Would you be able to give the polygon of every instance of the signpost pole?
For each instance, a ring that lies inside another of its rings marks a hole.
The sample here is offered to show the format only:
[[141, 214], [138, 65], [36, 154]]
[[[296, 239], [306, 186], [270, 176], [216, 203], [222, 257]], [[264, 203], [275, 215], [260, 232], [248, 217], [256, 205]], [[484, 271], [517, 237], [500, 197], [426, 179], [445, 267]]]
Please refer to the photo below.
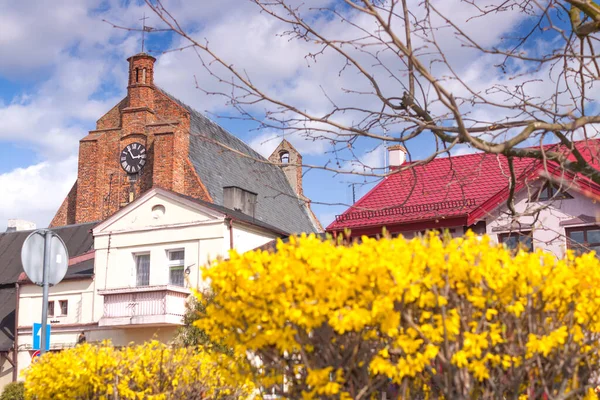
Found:
[[40, 335], [40, 354], [43, 355], [46, 351], [47, 345], [46, 341], [48, 305], [49, 287], [49, 266], [51, 254], [51, 246], [52, 232], [47, 229], [44, 233], [44, 247], [43, 270], [43, 292], [42, 315], [42, 325]]
[[44, 354], [50, 346], [51, 325], [48, 325], [48, 308], [49, 286], [58, 284], [64, 277], [67, 271], [69, 259], [68, 251], [61, 237], [48, 229], [41, 229], [33, 232], [28, 236], [23, 244], [21, 251], [21, 259], [24, 270], [30, 280], [35, 284], [43, 287], [42, 319], [41, 326], [36, 323], [34, 325], [34, 335], [33, 339], [34, 347], [39, 347], [40, 353]]

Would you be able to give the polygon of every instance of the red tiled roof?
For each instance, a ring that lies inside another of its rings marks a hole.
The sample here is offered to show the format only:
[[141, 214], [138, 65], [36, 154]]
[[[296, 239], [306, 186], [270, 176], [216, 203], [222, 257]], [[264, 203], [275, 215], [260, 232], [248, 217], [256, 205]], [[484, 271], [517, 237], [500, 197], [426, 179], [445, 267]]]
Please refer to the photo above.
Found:
[[[466, 226], [474, 223], [504, 201], [508, 195], [509, 171], [507, 159], [502, 155], [478, 153], [436, 159], [427, 164], [387, 176], [369, 192], [328, 226], [328, 231], [369, 227], [389, 226], [431, 220], [464, 217]], [[517, 178], [517, 190], [523, 187], [526, 181], [531, 182], [544, 170], [541, 162], [532, 159], [514, 158], [515, 174]], [[591, 146], [583, 147], [582, 142], [576, 143], [584, 158], [596, 161], [600, 152], [600, 141], [593, 140]], [[548, 170], [551, 174], [560, 175], [559, 167], [549, 165]], [[592, 185], [596, 191], [600, 188], [586, 180], [588, 185]]]

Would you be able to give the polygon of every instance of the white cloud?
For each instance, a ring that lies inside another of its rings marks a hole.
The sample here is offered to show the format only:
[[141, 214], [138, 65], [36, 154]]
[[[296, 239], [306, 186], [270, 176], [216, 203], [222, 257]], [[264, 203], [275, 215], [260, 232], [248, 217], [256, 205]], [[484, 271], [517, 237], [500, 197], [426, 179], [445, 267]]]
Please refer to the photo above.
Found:
[[[110, 37], [117, 34], [92, 11], [102, 4], [102, 0], [59, 0], [49, 3], [44, 0], [26, 0], [22, 1], [0, 0], [0, 24], [2, 31], [0, 38], [0, 54], [7, 55], [0, 58], [0, 72], [6, 76], [17, 77], [22, 77], [33, 72], [38, 73], [43, 73], [58, 62], [66, 48], [76, 47], [81, 51], [108, 44]], [[122, 31], [120, 35], [125, 36], [126, 32]]]
[[[111, 28], [102, 18], [126, 27], [139, 26], [141, 13], [146, 10], [150, 26], [160, 27], [159, 19], [142, 4], [131, 4], [117, 0], [59, 0], [49, 5], [43, 0], [10, 1], [0, 0], [0, 27], [0, 54], [11, 54], [0, 60], [0, 75], [11, 79], [42, 76], [32, 89], [0, 105], [0, 142], [17, 142], [33, 149], [44, 162], [0, 176], [0, 188], [18, 181], [17, 177], [29, 176], [33, 181], [59, 167], [70, 171], [50, 178], [61, 182], [61, 193], [52, 201], [60, 203], [74, 180], [77, 163], [61, 164], [63, 159], [72, 159], [76, 154], [79, 139], [94, 127], [94, 121], [117, 102], [125, 91], [127, 65], [124, 59], [139, 50], [139, 34]], [[324, 115], [333, 108], [331, 103], [377, 111], [382, 104], [376, 96], [352, 93], [345, 90], [372, 92], [368, 81], [351, 67], [340, 73], [345, 61], [329, 48], [313, 62], [304, 56], [321, 48], [312, 42], [293, 40], [280, 34], [289, 27], [259, 11], [253, 3], [228, 0], [221, 2], [189, 2], [181, 0], [165, 0], [165, 6], [201, 41], [208, 40], [212, 48], [228, 62], [248, 74], [254, 83], [276, 97], [316, 115]], [[196, 81], [203, 90], [230, 92], [228, 88], [208, 74], [193, 51], [187, 50], [157, 55], [156, 83], [198, 110], [226, 114], [232, 111], [223, 97], [206, 95], [195, 87]], [[474, 51], [463, 46], [444, 22], [434, 17], [439, 43], [458, 72], [478, 91], [504, 79], [495, 68], [491, 57], [478, 58]], [[440, 0], [434, 4], [485, 45], [497, 44], [502, 34], [515, 28], [528, 16], [516, 11], [496, 13], [466, 22], [474, 13], [474, 8], [459, 0]], [[381, 59], [390, 70], [377, 67], [374, 58], [357, 50], [351, 52], [372, 71], [387, 95], [401, 95], [406, 78], [404, 62], [394, 54], [382, 53]], [[359, 158], [351, 162], [348, 150], [342, 154], [340, 162], [347, 170], [360, 171], [384, 167], [385, 149], [373, 141], [364, 140], [353, 144]], [[364, 34], [337, 18], [315, 18], [314, 22], [326, 35], [344, 38], [357, 37]], [[303, 154], [318, 157], [332, 149], [329, 140], [310, 140], [298, 133], [284, 136]], [[262, 154], [268, 156], [281, 140], [271, 129], [256, 134], [249, 143]], [[2, 208], [7, 214], [4, 219], [14, 217], [26, 210], [20, 203], [20, 193], [2, 191]], [[28, 204], [35, 215], [30, 219], [49, 220], [56, 209], [45, 205]], [[365, 115], [354, 110], [334, 115], [337, 122], [350, 125], [358, 123]], [[349, 20], [371, 31], [375, 30], [372, 19], [358, 13], [347, 13]], [[305, 3], [304, 9], [333, 2], [329, 0], [296, 1]], [[456, 81], [445, 82], [453, 92], [464, 95], [464, 90]], [[481, 112], [474, 117], [494, 120], [498, 114]], [[415, 48], [426, 43], [422, 38], [414, 38]], [[396, 71], [399, 80], [390, 79], [388, 71]], [[253, 111], [261, 110], [265, 103], [249, 107]], [[492, 0], [482, 0], [477, 6], [486, 7]], [[177, 40], [172, 44], [175, 48], [187, 43]], [[392, 125], [390, 134], [395, 134], [400, 127]], [[419, 12], [419, 0], [410, 0]], [[444, 68], [435, 70], [440, 76], [448, 71]], [[432, 48], [420, 48], [421, 52], [430, 52]], [[395, 28], [402, 32], [402, 26], [399, 22]], [[374, 125], [373, 131], [384, 129]]]
[[265, 157], [269, 157], [284, 138], [291, 143], [301, 155], [324, 155], [326, 151], [330, 150], [330, 143], [324, 139], [314, 139], [303, 136], [296, 132], [283, 135], [270, 131], [266, 131], [251, 139], [249, 144], [252, 148]]
[[83, 60], [67, 55], [63, 55], [50, 80], [43, 83], [34, 91], [0, 108], [0, 141], [9, 141], [24, 144], [36, 150], [45, 157], [58, 159], [70, 156], [77, 151], [79, 139], [87, 134], [88, 129], [94, 129], [94, 121], [107, 111], [119, 100], [115, 97], [102, 100], [93, 99], [92, 95], [100, 88], [107, 76], [109, 61], [94, 58]]
[[368, 150], [361, 154], [355, 154], [352, 160], [347, 160], [340, 169], [344, 171], [351, 171], [360, 174], [368, 175], [373, 174], [381, 174], [385, 172], [383, 167], [386, 167], [386, 159], [387, 149], [384, 144], [381, 144], [376, 147]]
[[[350, 65], [341, 72], [346, 60], [330, 48], [323, 48], [314, 42], [293, 39], [281, 34], [291, 27], [253, 8], [243, 6], [217, 18], [203, 20], [201, 25], [190, 25], [189, 33], [203, 44], [207, 40], [210, 46], [224, 61], [249, 77], [256, 86], [275, 98], [291, 104], [316, 116], [325, 115], [333, 109], [332, 102], [339, 107], [351, 107], [355, 109], [337, 113], [332, 117], [337, 122], [348, 125], [358, 124], [367, 114], [356, 109], [378, 112], [381, 108], [381, 102], [374, 94], [369, 81]], [[232, 91], [226, 82], [230, 74], [214, 62], [210, 67], [226, 81], [221, 83], [205, 70], [194, 51], [171, 52], [160, 57], [157, 81], [169, 91], [178, 95], [187, 103], [202, 111], [207, 110], [218, 113], [231, 112], [226, 97], [205, 95], [202, 91], [196, 90], [196, 83], [203, 90], [231, 95]], [[469, 19], [478, 13], [476, 8], [458, 0], [444, 0], [435, 3], [438, 8], [483, 45], [497, 44], [503, 34], [518, 26], [528, 15], [514, 10], [498, 13], [491, 13], [482, 18]], [[453, 68], [461, 75], [467, 74], [467, 81], [479, 89], [479, 83], [488, 83], [501, 73], [493, 67], [492, 59], [479, 63], [480, 54], [457, 39], [452, 28], [433, 14], [431, 22], [436, 31], [437, 41]], [[406, 75], [404, 61], [394, 53], [382, 51], [377, 60], [362, 48], [344, 48], [374, 75], [386, 96], [400, 96], [405, 89]], [[345, 39], [364, 37], [364, 32], [375, 32], [377, 28], [372, 17], [361, 13], [338, 9], [348, 18], [347, 22], [336, 18], [315, 18], [312, 22], [327, 38]], [[437, 58], [433, 47], [426, 42], [432, 38], [420, 37], [416, 34], [414, 46], [423, 56], [426, 63]], [[192, 21], [179, 2], [174, 2], [173, 15], [185, 21]], [[261, 102], [247, 108], [258, 115], [265, 108], [275, 111], [277, 107]], [[439, 67], [440, 63], [432, 63], [434, 72], [441, 78], [449, 72], [446, 67]], [[413, 3], [416, 18], [424, 18], [425, 12], [416, 0]], [[461, 95], [464, 91], [458, 82], [448, 81], [449, 87]], [[390, 124], [386, 133], [395, 134], [401, 126]], [[491, 0], [477, 2], [481, 9], [493, 4]], [[174, 48], [186, 45], [187, 41], [175, 40]], [[402, 21], [396, 20], [396, 30], [402, 32]], [[315, 62], [306, 55], [320, 53]], [[212, 61], [209, 55], [202, 54], [204, 63]], [[383, 131], [384, 127], [373, 125], [369, 129]], [[383, 47], [370, 46], [371, 54]], [[265, 134], [256, 138], [264, 142]], [[234, 95], [244, 94], [237, 89]], [[356, 29], [352, 23], [365, 30]], [[392, 72], [397, 78], [390, 78]], [[359, 43], [367, 42], [358, 38]]]
[[0, 25], [2, 29], [0, 36], [0, 53], [9, 56], [0, 58], [0, 77], [18, 82], [30, 83], [28, 90], [14, 93], [13, 98], [0, 102], [0, 145], [7, 143], [31, 150], [30, 165], [24, 165], [0, 175], [0, 231], [4, 231], [8, 218], [20, 218], [34, 221], [40, 226], [46, 226], [55, 213], [75, 181], [77, 172], [77, 157], [79, 140], [95, 127], [95, 121], [113, 106], [125, 92], [127, 63], [124, 58], [131, 55], [140, 35], [133, 35], [125, 40], [127, 31], [114, 29], [104, 22], [103, 18], [126, 23], [138, 20], [130, 14], [140, 9], [136, 7], [125, 8], [116, 3], [106, 11], [99, 12], [96, 8], [105, 4], [102, 0], [59, 0], [51, 3], [40, 0], [10, 1], [0, 0]]
[[[126, 26], [135, 26], [138, 22], [141, 6], [125, 7], [116, 1], [105, 11], [98, 11], [98, 7], [106, 5], [102, 0], [67, 0], [53, 2], [51, 6], [46, 1], [32, 0], [13, 2], [0, 0], [0, 24], [3, 28], [3, 33], [0, 37], [0, 53], [11, 55], [0, 59], [0, 75], [16, 81], [30, 81], [34, 83], [26, 92], [17, 92], [11, 100], [0, 102], [0, 142], [12, 142], [31, 149], [42, 159], [61, 159], [76, 154], [79, 140], [95, 127], [95, 121], [119, 101], [125, 93], [127, 64], [125, 59], [139, 49], [140, 35], [127, 36], [127, 31], [113, 28], [102, 19]], [[6, 21], [8, 34], [4, 35], [4, 23]]]
[[35, 222], [38, 227], [46, 227], [76, 180], [77, 157], [70, 157], [64, 160], [55, 162], [46, 161], [24, 168], [18, 168], [5, 174], [0, 174], [0, 187], [2, 191], [0, 198], [0, 232], [5, 231], [8, 219], [17, 218]]

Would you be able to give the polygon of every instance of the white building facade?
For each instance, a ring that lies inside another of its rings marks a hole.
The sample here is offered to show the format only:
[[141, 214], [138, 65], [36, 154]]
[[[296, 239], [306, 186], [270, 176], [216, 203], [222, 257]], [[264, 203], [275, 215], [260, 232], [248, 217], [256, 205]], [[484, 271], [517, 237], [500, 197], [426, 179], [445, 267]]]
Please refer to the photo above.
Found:
[[[227, 257], [230, 249], [246, 252], [286, 234], [278, 229], [257, 221], [250, 216], [164, 190], [154, 188], [93, 229], [94, 243], [94, 266], [93, 275], [74, 276], [50, 288], [48, 321], [52, 327], [51, 350], [59, 350], [76, 345], [79, 335], [84, 331], [87, 341], [96, 342], [109, 339], [116, 346], [138, 343], [154, 338], [168, 343], [182, 324], [186, 302], [194, 289], [204, 290], [208, 285], [201, 277], [201, 267], [208, 266], [217, 259]], [[19, 297], [18, 320], [18, 365], [20, 371], [30, 365], [33, 351], [32, 325], [40, 320], [42, 305], [42, 290], [37, 286], [30, 283], [21, 285]]]

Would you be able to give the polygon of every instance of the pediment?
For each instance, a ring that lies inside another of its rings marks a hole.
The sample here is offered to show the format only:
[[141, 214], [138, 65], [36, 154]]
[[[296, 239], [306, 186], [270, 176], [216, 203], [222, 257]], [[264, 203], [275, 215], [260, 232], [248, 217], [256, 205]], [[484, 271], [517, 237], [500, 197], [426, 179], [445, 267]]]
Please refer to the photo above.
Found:
[[202, 223], [221, 220], [225, 215], [199, 203], [175, 193], [160, 189], [152, 189], [96, 227], [93, 235], [111, 233], [164, 228]]

